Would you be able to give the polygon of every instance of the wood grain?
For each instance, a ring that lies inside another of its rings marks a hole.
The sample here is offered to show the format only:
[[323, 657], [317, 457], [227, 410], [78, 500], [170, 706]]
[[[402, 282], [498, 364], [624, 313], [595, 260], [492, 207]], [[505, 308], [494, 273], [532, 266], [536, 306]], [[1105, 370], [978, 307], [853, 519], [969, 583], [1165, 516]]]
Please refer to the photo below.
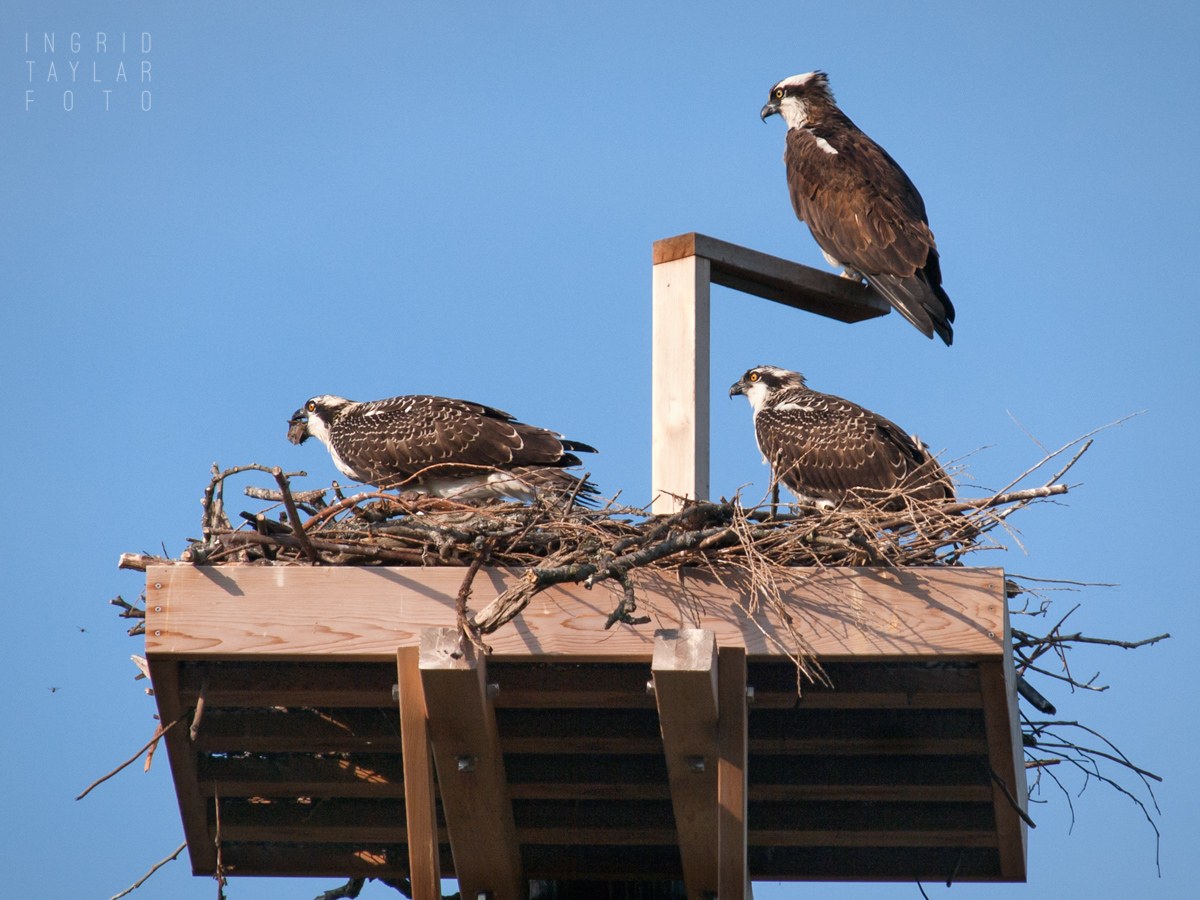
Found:
[[707, 259], [693, 256], [654, 265], [652, 295], [652, 463], [651, 480], [654, 514], [671, 514], [681, 506], [674, 496], [707, 499], [709, 487], [709, 406], [710, 268]]
[[697, 233], [689, 233], [657, 241], [653, 244], [653, 264], [657, 266], [689, 257], [703, 258], [710, 262], [712, 282], [803, 310], [847, 322], [855, 322], [888, 314], [891, 306], [878, 293], [864, 284], [827, 272]]
[[745, 900], [748, 883], [747, 854], [747, 788], [748, 720], [746, 704], [746, 652], [742, 647], [721, 647], [718, 654], [719, 729], [718, 816], [718, 896], [723, 900]]
[[[397, 646], [417, 646], [422, 627], [451, 627], [461, 571], [446, 568], [174, 566], [149, 568], [146, 649], [148, 658], [167, 654], [192, 659], [271, 659], [394, 662]], [[944, 568], [901, 569], [795, 569], [795, 582], [782, 587], [799, 629], [822, 660], [881, 660], [901, 658], [1003, 659], [1005, 647], [1001, 569]], [[488, 637], [496, 660], [529, 661], [560, 654], [574, 662], [650, 662], [655, 628], [702, 628], [714, 631], [721, 646], [743, 646], [752, 659], [784, 659], [792, 646], [786, 632], [771, 613], [745, 614], [751, 598], [737, 578], [726, 578], [727, 587], [707, 575], [675, 571], [637, 573], [634, 579], [641, 606], [654, 620], [640, 629], [620, 624], [606, 631], [603, 623], [620, 598], [607, 584], [588, 591], [580, 585], [561, 585], [543, 591], [511, 625]], [[520, 575], [518, 570], [483, 569], [475, 580], [472, 603], [482, 608]]]
[[718, 826], [717, 787], [719, 750], [718, 740], [717, 653], [715, 633], [699, 629], [656, 631], [652, 670], [680, 853], [689, 900], [704, 900], [705, 896], [717, 891], [717, 832]]
[[419, 647], [402, 647], [397, 650], [397, 665], [405, 795], [406, 825], [412, 900], [441, 900], [441, 880], [433, 763], [429, 738], [428, 718], [419, 662]]

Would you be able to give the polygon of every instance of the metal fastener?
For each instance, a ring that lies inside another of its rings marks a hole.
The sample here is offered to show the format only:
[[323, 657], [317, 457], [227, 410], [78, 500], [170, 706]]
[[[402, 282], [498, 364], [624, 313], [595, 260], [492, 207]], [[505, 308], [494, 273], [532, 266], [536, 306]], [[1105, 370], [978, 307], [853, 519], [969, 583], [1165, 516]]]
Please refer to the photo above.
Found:
[[470, 773], [474, 772], [476, 764], [476, 757], [469, 755], [456, 756], [457, 770], [461, 773]]
[[994, 633], [989, 631], [988, 633], [987, 631], [987, 636], [990, 638], [994, 638], [995, 634]]
[[155, 589], [160, 589], [163, 587], [162, 586], [161, 582], [157, 582], [153, 585]]
[[392, 689], [392, 700], [394, 703], [398, 703], [400, 699], [400, 688], [398, 684], [393, 684]]
[[689, 756], [686, 758], [686, 762], [690, 771], [697, 773], [701, 773], [705, 771], [705, 767], [706, 761], [704, 756], [700, 756]]
[[746, 698], [748, 703], [753, 703], [755, 700], [755, 690], [754, 686], [747, 685], [746, 690]]
[[154, 632], [155, 636], [161, 636], [161, 630], [155, 630]]
[[162, 611], [162, 607], [160, 606], [156, 606], [153, 610], [157, 613], [161, 613]]
[[486, 684], [485, 691], [487, 697], [492, 698], [497, 697], [500, 692], [500, 686], [498, 682], [490, 682]]
[[645, 690], [648, 695], [655, 695], [655, 687], [653, 679], [646, 681]]

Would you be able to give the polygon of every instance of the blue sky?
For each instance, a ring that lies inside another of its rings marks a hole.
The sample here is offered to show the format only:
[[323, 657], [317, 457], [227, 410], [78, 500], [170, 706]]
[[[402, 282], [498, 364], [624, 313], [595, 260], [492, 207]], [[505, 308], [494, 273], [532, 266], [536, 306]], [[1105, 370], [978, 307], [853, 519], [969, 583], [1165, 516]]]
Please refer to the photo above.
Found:
[[[782, 122], [757, 119], [769, 87], [781, 77], [822, 67], [846, 113], [899, 161], [923, 193], [958, 317], [953, 348], [927, 341], [896, 315], [851, 327], [713, 288], [713, 492], [763, 480], [745, 403], [722, 390], [755, 363], [801, 369], [815, 388], [851, 398], [892, 418], [953, 458], [977, 449], [970, 470], [981, 485], [999, 486], [1041, 456], [1021, 427], [1052, 447], [1135, 411], [1148, 413], [1102, 435], [1074, 474], [1082, 484], [1062, 506], [1033, 509], [1018, 519], [1026, 549], [978, 560], [1039, 577], [1120, 583], [1079, 593], [1078, 624], [1093, 633], [1131, 638], [1171, 631], [1175, 638], [1151, 650], [1076, 653], [1078, 669], [1102, 668], [1108, 693], [1076, 697], [1046, 686], [1061, 713], [1099, 727], [1140, 763], [1162, 775], [1162, 878], [1156, 877], [1153, 835], [1128, 801], [1094, 784], [1077, 801], [1074, 831], [1061, 796], [1034, 810], [1028, 886], [954, 886], [966, 897], [1191, 896], [1200, 784], [1191, 756], [1198, 734], [1195, 667], [1196, 341], [1198, 16], [1195, 4], [524, 4], [517, 10], [472, 4], [178, 4], [8, 1], [0, 11], [0, 352], [7, 510], [0, 518], [0, 577], [7, 604], [2, 660], [0, 775], [9, 810], [0, 829], [0, 870], [45, 897], [111, 896], [183, 840], [164, 756], [147, 776], [131, 769], [78, 804], [73, 794], [130, 754], [151, 730], [151, 707], [127, 659], [140, 645], [125, 636], [106, 599], [139, 593], [139, 576], [115, 570], [120, 551], [180, 549], [195, 530], [208, 466], [258, 462], [308, 470], [315, 486], [336, 474], [322, 448], [285, 442], [286, 417], [311, 394], [331, 392], [359, 399], [430, 392], [487, 402], [602, 449], [589, 467], [605, 492], [649, 500], [650, 242], [694, 230], [820, 267], [825, 262], [785, 197]], [[757, 897], [918, 898], [915, 885], [758, 886]], [[211, 897], [214, 887], [173, 862], [138, 892], [143, 897]], [[309, 898], [333, 882], [235, 881], [230, 898]], [[363, 897], [399, 896], [375, 885]]]

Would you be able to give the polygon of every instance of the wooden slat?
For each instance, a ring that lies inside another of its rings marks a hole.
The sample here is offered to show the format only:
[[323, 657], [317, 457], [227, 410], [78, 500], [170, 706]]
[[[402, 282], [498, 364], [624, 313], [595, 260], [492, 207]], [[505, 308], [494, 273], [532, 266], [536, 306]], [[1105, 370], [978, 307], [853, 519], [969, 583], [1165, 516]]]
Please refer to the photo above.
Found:
[[[307, 567], [170, 567], [150, 567], [148, 579], [164, 585], [147, 611], [146, 655], [176, 654], [191, 659], [300, 659], [318, 656], [328, 660], [393, 662], [397, 646], [416, 646], [421, 627], [452, 627], [461, 573], [449, 568]], [[939, 568], [880, 571], [876, 569], [795, 570], [796, 582], [781, 591], [806, 622], [805, 637], [822, 660], [910, 658], [968, 659], [1003, 658], [1003, 578], [1000, 569]], [[608, 630], [603, 627], [619, 596], [602, 585], [589, 592], [581, 585], [547, 588], [508, 626], [488, 638], [498, 660], [541, 660], [558, 653], [579, 662], [650, 662], [653, 646], [653, 630], [620, 625]], [[751, 657], [783, 659], [793, 646], [785, 626], [765, 611], [751, 621], [740, 612], [750, 587], [727, 577], [727, 587], [706, 575], [684, 570], [668, 573], [642, 572], [633, 577], [641, 606], [654, 614], [660, 627], [699, 627], [714, 631], [720, 646], [744, 646]], [[515, 570], [482, 570], [473, 585], [473, 605], [484, 606], [521, 575]], [[338, 597], [338, 616], [330, 620], [329, 597]]]
[[458, 881], [464, 897], [473, 897], [486, 890], [497, 900], [521, 900], [523, 893], [521, 862], [492, 705], [486, 694], [486, 665], [469, 642], [461, 645], [456, 628], [428, 629], [421, 636], [420, 669], [444, 815], [448, 828]]
[[744, 900], [748, 883], [746, 847], [747, 835], [747, 762], [746, 655], [743, 647], [721, 647], [718, 654], [719, 733], [718, 812], [718, 896], [723, 900]]
[[710, 261], [712, 282], [810, 312], [847, 322], [854, 322], [889, 314], [890, 306], [877, 292], [865, 285], [837, 275], [697, 233], [689, 233], [657, 241], [653, 244], [653, 261], [655, 266], [690, 257], [704, 258]]
[[666, 514], [676, 511], [680, 505], [674, 496], [701, 499], [708, 499], [709, 457], [709, 370], [710, 268], [708, 260], [694, 255], [657, 264], [653, 268], [652, 307], [652, 475], [653, 513]]
[[235, 712], [227, 708], [214, 708], [205, 712], [202, 729], [194, 746], [196, 750], [212, 753], [247, 752], [367, 753], [372, 752], [402, 752], [398, 716], [391, 710], [359, 709], [297, 710], [248, 709]]
[[[188, 733], [192, 717], [188, 715], [168, 732], [164, 738], [191, 862], [193, 874], [211, 875], [216, 869], [216, 854], [206, 826], [206, 806], [197, 782], [196, 751]], [[179, 703], [178, 670], [180, 665], [176, 660], [151, 658], [148, 662], [161, 724], [170, 724], [187, 709]], [[202, 733], [205, 722], [201, 719]]]
[[180, 670], [180, 697], [183, 705], [195, 704], [203, 678], [207, 677], [206, 707], [372, 707], [393, 708], [392, 686], [395, 682], [394, 660], [383, 663], [302, 663], [280, 661], [269, 664], [234, 662], [217, 667], [186, 663]]
[[405, 793], [405, 805], [412, 900], [441, 900], [441, 880], [434, 778], [425, 699], [419, 662], [419, 648], [403, 647], [397, 650], [397, 666]]
[[270, 876], [347, 878], [352, 877], [381, 877], [402, 878], [407, 876], [407, 862], [404, 845], [356, 844], [301, 845], [233, 842], [225, 841], [223, 836], [223, 860], [233, 872]]
[[[1015, 674], [1011, 679], [1006, 679], [1004, 662], [997, 661], [980, 663], [980, 673], [984, 688], [984, 706], [989, 748], [988, 753], [992, 770], [1004, 781], [1010, 795], [1027, 810], [1028, 806], [1023, 751], [1018, 714]], [[996, 825], [1001, 838], [999, 846], [1002, 876], [1008, 880], [1024, 881], [1026, 876], [1027, 827], [1016, 811], [1002, 786], [994, 783], [993, 790]]]
[[804, 847], [995, 847], [997, 843], [996, 832], [981, 830], [972, 831], [955, 829], [935, 831], [871, 830], [834, 831], [812, 830], [753, 830], [749, 832], [748, 841], [751, 846]]
[[206, 797], [287, 797], [404, 798], [403, 774], [400, 762], [394, 755], [362, 754], [356, 757], [299, 755], [267, 758], [210, 756], [204, 755], [198, 759], [199, 790]]
[[656, 633], [652, 670], [681, 857], [689, 900], [701, 900], [717, 890], [717, 791], [718, 763], [717, 648], [714, 632], [702, 630], [661, 630]]
[[992, 798], [991, 787], [972, 785], [851, 785], [841, 784], [819, 785], [758, 785], [751, 783], [748, 788], [749, 800], [753, 802], [821, 801], [842, 802], [989, 802]]

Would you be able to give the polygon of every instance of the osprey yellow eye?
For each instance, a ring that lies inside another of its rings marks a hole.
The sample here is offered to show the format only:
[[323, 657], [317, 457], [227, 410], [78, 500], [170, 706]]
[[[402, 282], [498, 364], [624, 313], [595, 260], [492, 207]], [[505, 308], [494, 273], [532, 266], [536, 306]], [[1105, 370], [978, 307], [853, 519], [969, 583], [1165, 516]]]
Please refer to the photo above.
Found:
[[309, 401], [306, 405], [306, 409], [310, 412], [314, 412], [316, 408], [315, 402]]
[[784, 93], [782, 89], [776, 89], [775, 93], [775, 97], [778, 98], [782, 98], [783, 94]]
[[760, 377], [758, 373], [751, 373], [749, 380], [752, 382], [757, 382]]

